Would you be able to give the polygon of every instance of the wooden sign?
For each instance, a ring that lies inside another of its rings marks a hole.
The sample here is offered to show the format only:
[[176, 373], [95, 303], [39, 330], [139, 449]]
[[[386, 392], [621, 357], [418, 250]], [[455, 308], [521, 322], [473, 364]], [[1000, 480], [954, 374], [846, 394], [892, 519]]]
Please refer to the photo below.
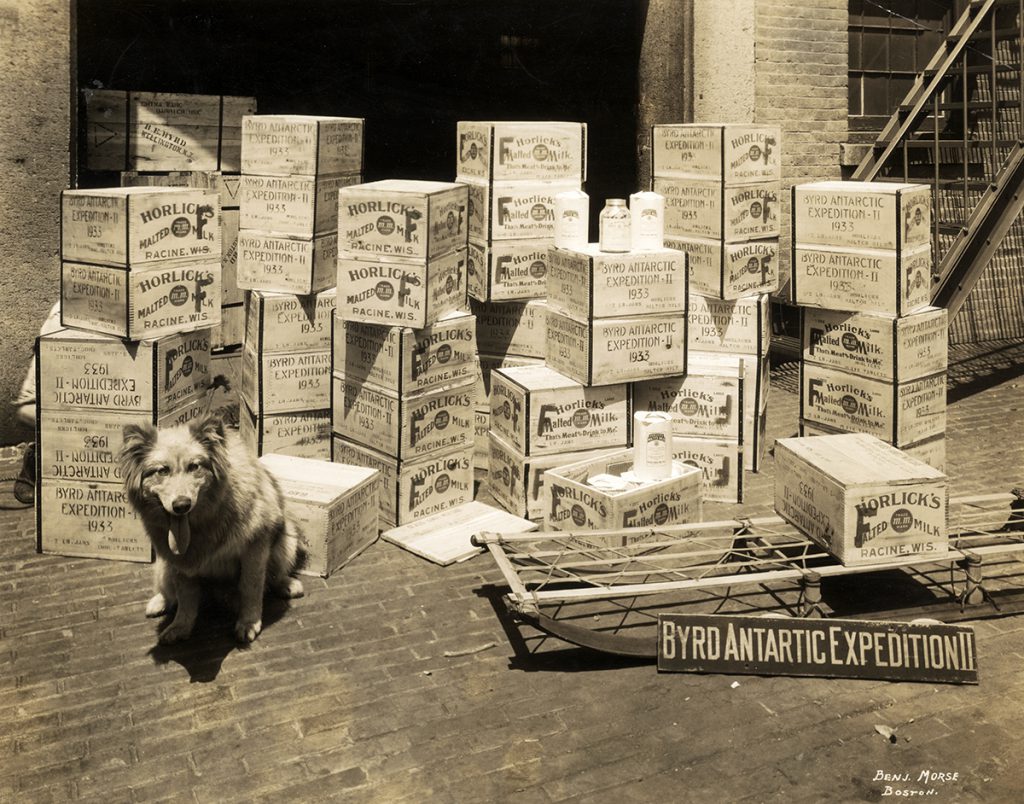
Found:
[[970, 627], [956, 625], [848, 620], [772, 618], [746, 616], [660, 613], [658, 629], [658, 671], [880, 679], [942, 683], [978, 684], [977, 656], [974, 632]]

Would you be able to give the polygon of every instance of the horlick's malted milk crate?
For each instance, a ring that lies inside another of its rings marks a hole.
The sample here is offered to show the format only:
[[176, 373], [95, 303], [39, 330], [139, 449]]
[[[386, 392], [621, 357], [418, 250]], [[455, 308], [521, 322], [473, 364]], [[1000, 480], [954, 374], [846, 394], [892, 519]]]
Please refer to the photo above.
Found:
[[547, 325], [546, 364], [584, 385], [604, 385], [681, 374], [686, 371], [687, 337], [687, 316], [682, 312], [617, 318], [596, 319], [584, 323], [549, 309]]
[[780, 201], [780, 184], [778, 180], [730, 187], [715, 181], [669, 178], [654, 176], [651, 189], [665, 197], [665, 236], [708, 238], [731, 243], [767, 238], [778, 238], [780, 231], [779, 211]]
[[475, 380], [471, 378], [459, 385], [431, 389], [413, 394], [400, 394], [353, 381], [336, 372], [332, 382], [333, 432], [396, 458], [404, 460], [422, 457], [430, 453], [448, 451], [466, 446], [472, 447], [474, 431]]
[[946, 371], [948, 359], [947, 311], [942, 308], [929, 307], [902, 317], [823, 310], [809, 307], [802, 310], [802, 357], [804, 361], [874, 379], [902, 382]]
[[372, 260], [398, 258], [422, 262], [440, 257], [465, 248], [467, 243], [468, 191], [465, 185], [447, 182], [390, 179], [345, 187], [339, 190], [338, 225], [340, 249], [347, 257]]
[[336, 435], [332, 439], [333, 461], [377, 469], [381, 472], [380, 524], [400, 525], [450, 509], [474, 499], [473, 445], [469, 443], [463, 446], [411, 460], [401, 460]]
[[240, 190], [240, 228], [256, 230], [264, 233], [307, 238], [338, 231], [338, 194], [340, 187], [361, 183], [361, 173], [349, 175], [287, 176], [242, 175]]
[[775, 486], [775, 511], [848, 566], [886, 563], [914, 557], [942, 558], [948, 553], [947, 514], [947, 478], [942, 472], [866, 434], [858, 433], [783, 440], [775, 442], [776, 481]]
[[337, 261], [338, 315], [346, 320], [386, 326], [401, 325], [418, 329], [429, 326], [453, 311], [464, 309], [466, 302], [467, 251], [462, 249], [428, 261], [386, 259], [378, 260], [358, 259], [342, 254]]
[[123, 479], [116, 461], [125, 424], [148, 422], [165, 427], [188, 423], [207, 411], [206, 390], [210, 383], [210, 342], [208, 329], [134, 343], [80, 330], [62, 330], [38, 338], [36, 347], [37, 423], [37, 548], [40, 552], [147, 562], [152, 557], [148, 538], [123, 492]]
[[524, 302], [494, 303], [481, 303], [470, 300], [470, 307], [477, 320], [477, 342], [480, 353], [505, 356], [511, 355], [541, 359], [545, 359], [546, 347], [548, 306], [545, 300], [536, 299]]
[[533, 456], [606, 447], [626, 447], [630, 441], [631, 411], [627, 386], [623, 384], [594, 387], [586, 387], [546, 366], [497, 369], [491, 376], [490, 409], [490, 428], [512, 447], [524, 456]]
[[529, 180], [494, 182], [472, 180], [460, 175], [459, 180], [468, 189], [468, 215], [469, 237], [479, 242], [489, 242], [514, 239], [553, 238], [554, 233], [554, 198], [559, 193], [579, 189], [580, 181], [557, 181]]
[[913, 444], [946, 432], [946, 372], [903, 382], [883, 381], [823, 367], [813, 363], [801, 362], [801, 384], [800, 417], [810, 423], [823, 425], [847, 432], [864, 432], [899, 447]]
[[702, 500], [709, 501], [738, 503], [743, 501], [743, 445], [734, 439], [720, 439], [690, 436], [672, 436], [672, 459], [681, 463], [701, 470], [703, 479], [702, 492]]
[[728, 186], [781, 180], [780, 127], [760, 125], [696, 123], [655, 125], [652, 130], [652, 172], [653, 176], [717, 180]]
[[220, 96], [85, 89], [82, 94], [86, 112], [86, 168], [94, 170], [195, 171], [238, 171], [240, 162], [240, 133], [243, 116], [256, 113], [256, 99], [251, 97]]
[[741, 444], [744, 439], [744, 415], [745, 367], [742, 359], [723, 356], [722, 360], [704, 360], [691, 353], [686, 375], [636, 382], [631, 385], [634, 410], [668, 413], [672, 417], [674, 434], [733, 440]]
[[777, 291], [779, 284], [779, 265], [778, 252], [778, 239], [753, 240], [741, 243], [725, 243], [713, 239], [673, 237], [665, 237], [665, 247], [684, 252], [688, 258], [689, 293], [726, 299], [734, 299]]
[[508, 301], [543, 298], [547, 292], [548, 278], [550, 237], [545, 239], [503, 240], [482, 243], [471, 239], [468, 244], [467, 289], [470, 297], [480, 301]]
[[[946, 472], [946, 437], [943, 433], [916, 443], [899, 447], [900, 451], [905, 453], [943, 472]], [[839, 434], [847, 431], [837, 429], [809, 422], [801, 419], [799, 425], [799, 432], [802, 437]]]
[[669, 249], [615, 253], [601, 252], [595, 242], [585, 248], [573, 249], [551, 248], [547, 292], [548, 308], [583, 322], [596, 318], [624, 317], [660, 313], [684, 313], [687, 309], [687, 257], [682, 252]]
[[531, 519], [542, 520], [545, 513], [544, 490], [546, 471], [553, 468], [586, 460], [594, 460], [619, 452], [620, 448], [609, 448], [566, 452], [535, 456], [525, 456], [492, 431], [487, 435], [488, 459], [486, 466], [487, 489], [496, 502], [511, 513]]
[[688, 328], [689, 348], [695, 351], [735, 354], [767, 355], [770, 344], [770, 302], [767, 294], [731, 300], [726, 300], [690, 293], [689, 297]]
[[293, 352], [325, 351], [331, 347], [331, 321], [335, 307], [335, 289], [331, 288], [313, 295], [299, 296], [282, 293], [254, 291], [249, 295], [245, 337], [246, 347], [259, 354]]
[[486, 181], [521, 180], [540, 179], [586, 181], [586, 140], [587, 128], [586, 123], [550, 121], [460, 121], [457, 126], [458, 176]]
[[221, 238], [219, 197], [203, 189], [138, 187], [63, 191], [61, 205], [61, 279], [62, 323], [132, 339], [142, 339], [212, 326], [220, 321], [221, 281]]
[[313, 294], [334, 286], [337, 280], [338, 254], [338, 237], [336, 233], [303, 239], [274, 235], [254, 230], [241, 229], [238, 234], [237, 284], [242, 289], [274, 291], [304, 295]]
[[358, 174], [362, 171], [364, 144], [363, 133], [365, 121], [361, 118], [296, 115], [251, 115], [243, 118], [241, 132], [241, 171], [245, 174], [264, 176], [317, 176]]
[[474, 317], [463, 312], [454, 312], [427, 328], [385, 327], [347, 321], [334, 317], [333, 346], [333, 371], [344, 376], [350, 382], [369, 385], [398, 394], [408, 394], [433, 388], [464, 383], [477, 377], [476, 350], [476, 322]]
[[[619, 476], [633, 469], [633, 450], [626, 449], [597, 458], [552, 468], [546, 472], [544, 491], [544, 523], [546, 528], [556, 530], [592, 530], [655, 526], [701, 521], [701, 501], [702, 471], [693, 466], [683, 466], [673, 477], [619, 492], [605, 491], [588, 484], [588, 478], [597, 475]], [[654, 535], [648, 530], [640, 539], [649, 540]], [[578, 538], [585, 539], [585, 534], [581, 533]]]
[[291, 516], [296, 521], [300, 543], [306, 553], [306, 562], [299, 571], [304, 574], [326, 577], [343, 566], [378, 538], [380, 473], [374, 469], [285, 455], [265, 455], [259, 460], [278, 482]]
[[931, 287], [931, 193], [927, 185], [880, 182], [843, 182], [829, 181], [794, 186], [792, 193], [793, 294], [795, 303], [829, 309], [904, 315], [928, 305]]
[[524, 366], [543, 366], [544, 362], [540, 359], [513, 355], [496, 355], [481, 353], [477, 355], [478, 366], [476, 403], [479, 409], [490, 410], [491, 379], [493, 372], [497, 369]]
[[243, 440], [257, 456], [273, 453], [325, 460], [330, 459], [331, 445], [331, 412], [330, 408], [257, 416], [244, 403], [240, 408], [239, 432]]

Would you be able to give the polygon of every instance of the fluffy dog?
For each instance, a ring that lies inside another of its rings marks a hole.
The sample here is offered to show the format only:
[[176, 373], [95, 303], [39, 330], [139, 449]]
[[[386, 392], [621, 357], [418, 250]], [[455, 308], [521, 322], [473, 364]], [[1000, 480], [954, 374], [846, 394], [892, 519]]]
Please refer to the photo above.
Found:
[[157, 617], [176, 607], [174, 619], [158, 635], [162, 644], [185, 640], [192, 632], [199, 606], [200, 579], [237, 580], [239, 595], [239, 611], [234, 633], [241, 642], [252, 642], [262, 630], [262, 610], [265, 587], [281, 597], [294, 598], [303, 595], [302, 583], [290, 576], [296, 564], [297, 538], [294, 525], [286, 516], [284, 501], [277, 482], [247, 449], [235, 432], [226, 432], [219, 417], [209, 416], [191, 424], [159, 430], [150, 425], [127, 425], [119, 458], [127, 495], [143, 522], [157, 555], [154, 571], [154, 595], [147, 605], [146, 616]]

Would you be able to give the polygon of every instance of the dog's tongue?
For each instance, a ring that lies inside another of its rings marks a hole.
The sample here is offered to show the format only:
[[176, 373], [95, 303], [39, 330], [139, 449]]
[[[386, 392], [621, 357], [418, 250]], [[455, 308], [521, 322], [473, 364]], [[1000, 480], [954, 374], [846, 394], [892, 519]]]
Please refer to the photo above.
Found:
[[190, 527], [188, 515], [179, 515], [171, 514], [169, 517], [169, 523], [168, 542], [170, 550], [176, 555], [182, 555], [187, 551], [190, 541]]

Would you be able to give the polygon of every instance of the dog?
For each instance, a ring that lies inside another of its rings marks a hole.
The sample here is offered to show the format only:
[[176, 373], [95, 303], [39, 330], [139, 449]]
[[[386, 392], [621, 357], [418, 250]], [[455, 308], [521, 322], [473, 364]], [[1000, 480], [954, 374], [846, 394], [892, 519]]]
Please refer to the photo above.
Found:
[[148, 424], [125, 426], [119, 460], [127, 496], [138, 514], [155, 549], [154, 594], [146, 608], [147, 617], [158, 617], [175, 609], [173, 620], [159, 634], [159, 641], [166, 645], [189, 638], [199, 609], [200, 580], [237, 581], [239, 605], [235, 633], [238, 640], [249, 644], [261, 633], [264, 590], [289, 599], [303, 596], [302, 582], [290, 576], [297, 563], [298, 539], [294, 522], [288, 518], [280, 486], [233, 431], [226, 431], [220, 417], [209, 415], [186, 425], [160, 429]]

